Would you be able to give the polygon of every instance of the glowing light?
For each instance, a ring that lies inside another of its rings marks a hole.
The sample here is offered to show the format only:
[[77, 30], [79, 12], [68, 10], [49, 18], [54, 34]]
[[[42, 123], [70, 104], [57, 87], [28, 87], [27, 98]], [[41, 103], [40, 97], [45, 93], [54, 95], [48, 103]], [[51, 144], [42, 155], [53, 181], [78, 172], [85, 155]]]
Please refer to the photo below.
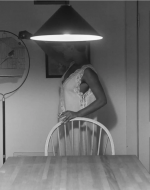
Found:
[[48, 35], [34, 36], [29, 39], [40, 41], [51, 41], [55, 42], [56, 41], [65, 42], [69, 41], [67, 42], [71, 41], [69, 42], [73, 41], [71, 42], [80, 41], [87, 41], [100, 40], [104, 38], [102, 36], [94, 35], [81, 35], [77, 34], [79, 35], [73, 34], [63, 34], [61, 35]]

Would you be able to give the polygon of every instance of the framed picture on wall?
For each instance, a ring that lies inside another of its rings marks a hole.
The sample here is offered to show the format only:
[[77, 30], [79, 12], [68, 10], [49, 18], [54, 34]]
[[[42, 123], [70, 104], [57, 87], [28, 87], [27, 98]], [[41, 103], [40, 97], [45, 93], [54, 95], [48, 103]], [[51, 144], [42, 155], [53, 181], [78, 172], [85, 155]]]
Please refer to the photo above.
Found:
[[[63, 52], [64, 50], [65, 43], [61, 42], [63, 43], [54, 42], [56, 43], [49, 43], [48, 48], [49, 46], [49, 52], [48, 56], [47, 54], [45, 55], [46, 63], [46, 78], [61, 78], [62, 76], [68, 68], [70, 64], [70, 60], [69, 62], [65, 57]], [[82, 42], [82, 44], [78, 42], [78, 47], [80, 48], [84, 48], [81, 52], [86, 56], [89, 62], [90, 62], [90, 43], [84, 42], [84, 45]]]

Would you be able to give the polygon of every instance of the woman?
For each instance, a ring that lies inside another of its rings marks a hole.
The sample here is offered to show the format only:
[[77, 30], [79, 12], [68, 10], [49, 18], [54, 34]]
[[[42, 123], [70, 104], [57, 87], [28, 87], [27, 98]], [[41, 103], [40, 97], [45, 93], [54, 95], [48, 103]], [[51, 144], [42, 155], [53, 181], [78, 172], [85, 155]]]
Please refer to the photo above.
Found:
[[[66, 123], [70, 120], [77, 117], [88, 117], [92, 119], [96, 119], [97, 113], [96, 111], [103, 107], [107, 102], [105, 94], [97, 74], [95, 70], [92, 66], [88, 61], [85, 55], [85, 44], [77, 43], [72, 43], [66, 42], [68, 43], [64, 43], [62, 47], [56, 45], [55, 50], [63, 53], [64, 57], [66, 61], [65, 64], [71, 63], [68, 69], [64, 74], [62, 78], [62, 82], [60, 90], [59, 110], [58, 111], [59, 121], [63, 120], [62, 121]], [[37, 41], [38, 45], [43, 49], [45, 53], [49, 54], [56, 53], [50, 51], [49, 44], [43, 42]], [[78, 139], [78, 128], [76, 128], [74, 132], [74, 148], [77, 155], [79, 150]], [[19, 38], [24, 39], [29, 39], [32, 34], [27, 31], [20, 31], [19, 34]], [[64, 131], [61, 127], [60, 134], [63, 142], [64, 136]], [[70, 128], [68, 125], [68, 131], [67, 133], [69, 138], [68, 139], [70, 142]], [[89, 134], [90, 138], [90, 125], [88, 123]], [[81, 131], [81, 138], [84, 133], [84, 130]], [[64, 143], [62, 143], [63, 147], [65, 151]], [[96, 143], [96, 137], [95, 139], [95, 145]], [[54, 55], [57, 57], [57, 54]], [[83, 148], [83, 152], [85, 151]], [[89, 148], [90, 150], [90, 143]], [[69, 146], [69, 141], [68, 144]]]
[[[77, 43], [73, 44], [67, 42], [64, 46], [63, 53], [66, 60], [71, 62], [70, 66], [66, 72], [64, 74], [62, 78], [62, 82], [60, 91], [59, 112], [58, 117], [59, 115], [59, 121], [62, 121], [66, 123], [70, 120], [77, 117], [88, 117], [92, 119], [96, 119], [96, 115], [97, 115], [96, 111], [102, 107], [107, 103], [106, 96], [103, 89], [95, 70], [92, 66], [88, 61], [85, 55], [85, 45], [78, 45]], [[74, 134], [74, 141], [75, 151], [77, 154], [79, 150], [78, 141], [78, 130], [77, 128]], [[61, 137], [63, 137], [63, 132], [61, 132]], [[70, 136], [69, 133], [71, 132], [68, 132], [68, 136]], [[90, 130], [90, 125], [89, 128]]]

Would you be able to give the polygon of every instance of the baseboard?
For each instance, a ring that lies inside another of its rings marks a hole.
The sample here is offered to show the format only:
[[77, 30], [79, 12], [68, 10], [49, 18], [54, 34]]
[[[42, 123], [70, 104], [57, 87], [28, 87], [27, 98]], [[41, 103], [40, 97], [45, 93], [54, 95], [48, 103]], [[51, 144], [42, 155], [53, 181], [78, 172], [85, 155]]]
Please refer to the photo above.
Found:
[[[28, 156], [44, 156], [44, 152], [14, 152], [13, 155], [15, 157]], [[53, 153], [51, 152], [49, 152], [49, 156], [53, 156]]]

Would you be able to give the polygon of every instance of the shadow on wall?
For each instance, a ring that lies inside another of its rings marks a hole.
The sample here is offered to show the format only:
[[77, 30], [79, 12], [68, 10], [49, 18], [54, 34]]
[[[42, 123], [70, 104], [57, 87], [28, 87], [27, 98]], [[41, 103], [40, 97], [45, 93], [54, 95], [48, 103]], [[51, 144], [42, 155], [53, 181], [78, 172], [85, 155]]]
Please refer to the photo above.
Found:
[[99, 77], [105, 92], [107, 99], [107, 104], [98, 111], [98, 113], [97, 117], [98, 121], [104, 125], [109, 129], [107, 130], [110, 130], [115, 127], [115, 126], [117, 122], [117, 118], [115, 110], [113, 105], [111, 101], [111, 99], [109, 95], [107, 90], [106, 89], [108, 88], [106, 88], [104, 83], [102, 79]]

